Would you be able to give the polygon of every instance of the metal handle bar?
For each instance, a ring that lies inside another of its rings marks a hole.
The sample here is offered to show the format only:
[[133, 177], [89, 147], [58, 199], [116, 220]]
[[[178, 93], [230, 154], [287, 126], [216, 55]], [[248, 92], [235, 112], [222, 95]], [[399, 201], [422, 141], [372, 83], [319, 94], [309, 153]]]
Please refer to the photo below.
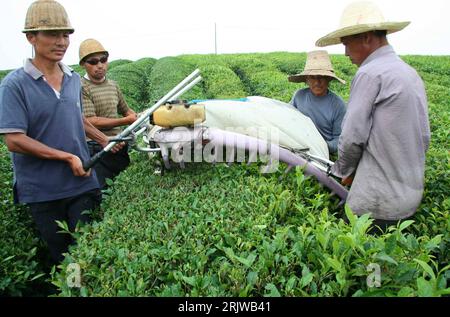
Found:
[[[201, 70], [197, 69], [193, 72], [151, 107], [144, 112], [137, 120], [118, 135], [114, 138], [122, 139], [128, 136], [134, 130], [147, 120], [150, 115], [155, 111], [163, 104], [164, 104], [168, 101], [176, 99], [184, 93], [190, 89], [202, 79], [200, 75], [200, 71]], [[104, 149], [96, 154], [87, 161], [83, 163], [83, 169], [86, 171], [93, 167], [102, 157], [114, 147], [117, 142], [113, 141], [108, 144]]]

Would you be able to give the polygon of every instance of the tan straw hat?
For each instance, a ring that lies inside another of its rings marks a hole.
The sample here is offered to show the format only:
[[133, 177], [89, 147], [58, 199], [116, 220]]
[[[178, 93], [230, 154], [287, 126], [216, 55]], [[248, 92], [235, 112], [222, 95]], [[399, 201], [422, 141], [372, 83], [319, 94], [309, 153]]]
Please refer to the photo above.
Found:
[[82, 63], [89, 55], [99, 53], [106, 53], [106, 55], [109, 55], [108, 51], [106, 51], [102, 44], [98, 41], [94, 39], [86, 39], [80, 44], [79, 51], [79, 64], [81, 65]]
[[374, 3], [367, 1], [363, 1], [359, 2], [355, 2], [347, 6], [342, 14], [339, 29], [321, 38], [316, 42], [316, 46], [321, 47], [338, 44], [341, 43], [341, 38], [348, 36], [359, 34], [371, 31], [381, 30], [386, 30], [388, 34], [400, 31], [410, 24], [410, 22], [390, 22], [386, 21], [381, 11]]
[[307, 76], [326, 76], [337, 80], [343, 84], [347, 83], [335, 75], [331, 62], [330, 58], [326, 50], [320, 50], [318, 51], [313, 51], [308, 53], [306, 62], [304, 70], [302, 73], [294, 75], [288, 77], [288, 81], [296, 83], [301, 82], [305, 82]]
[[57, 2], [52, 0], [39, 0], [32, 3], [29, 7], [27, 11], [23, 33], [42, 31], [67, 31], [73, 34], [74, 29], [71, 25], [67, 14], [63, 6]]

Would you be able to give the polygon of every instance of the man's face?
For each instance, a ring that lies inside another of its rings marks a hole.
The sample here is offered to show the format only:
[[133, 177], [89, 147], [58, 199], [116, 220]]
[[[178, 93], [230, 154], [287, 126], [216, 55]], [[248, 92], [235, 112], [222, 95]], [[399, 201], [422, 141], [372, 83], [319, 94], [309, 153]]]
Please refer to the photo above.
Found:
[[330, 80], [330, 78], [326, 76], [307, 76], [306, 81], [311, 91], [315, 96], [319, 97], [324, 96], [327, 94]]
[[27, 33], [27, 38], [31, 45], [32, 44], [35, 50], [36, 57], [43, 58], [54, 62], [58, 62], [62, 60], [68, 47], [70, 43], [69, 37], [70, 33], [66, 31], [40, 31], [36, 33]]
[[84, 67], [90, 79], [94, 81], [95, 82], [102, 82], [105, 77], [108, 67], [108, 56], [104, 53], [96, 53], [98, 54], [93, 54], [86, 59], [83, 64]]
[[340, 40], [345, 47], [345, 55], [349, 57], [352, 63], [358, 66], [360, 66], [368, 56], [367, 51], [364, 44], [364, 34], [351, 35], [353, 36], [344, 37]]

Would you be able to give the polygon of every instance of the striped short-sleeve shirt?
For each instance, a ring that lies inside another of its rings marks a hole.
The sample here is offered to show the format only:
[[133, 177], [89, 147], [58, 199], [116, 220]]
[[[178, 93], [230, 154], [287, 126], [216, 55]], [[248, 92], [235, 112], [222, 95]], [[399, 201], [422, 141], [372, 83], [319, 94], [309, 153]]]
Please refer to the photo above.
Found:
[[[120, 116], [125, 116], [129, 108], [117, 83], [111, 80], [106, 79], [102, 84], [95, 84], [84, 77], [82, 79], [83, 101], [83, 112], [85, 117], [94, 117], [117, 118]], [[112, 129], [102, 129], [100, 130], [108, 136], [114, 136], [120, 133], [122, 129], [119, 126]]]

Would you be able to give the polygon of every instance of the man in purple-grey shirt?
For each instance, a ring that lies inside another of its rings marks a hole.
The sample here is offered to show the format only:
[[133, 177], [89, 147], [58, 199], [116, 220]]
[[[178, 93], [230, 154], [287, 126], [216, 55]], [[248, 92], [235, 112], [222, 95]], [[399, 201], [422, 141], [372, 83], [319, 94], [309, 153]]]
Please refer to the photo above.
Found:
[[384, 228], [412, 216], [421, 202], [424, 186], [425, 154], [429, 145], [430, 133], [426, 95], [423, 82], [415, 70], [400, 59], [389, 44], [385, 35], [403, 29], [410, 22], [385, 22], [377, 7], [367, 2], [352, 4], [345, 10], [341, 22], [341, 29], [319, 39], [316, 45], [325, 46], [342, 42], [346, 50], [346, 54], [359, 68], [352, 82], [349, 102], [338, 146], [338, 158], [331, 172], [335, 175], [343, 178], [343, 184], [352, 185], [346, 202], [355, 214], [370, 213], [379, 227]]

